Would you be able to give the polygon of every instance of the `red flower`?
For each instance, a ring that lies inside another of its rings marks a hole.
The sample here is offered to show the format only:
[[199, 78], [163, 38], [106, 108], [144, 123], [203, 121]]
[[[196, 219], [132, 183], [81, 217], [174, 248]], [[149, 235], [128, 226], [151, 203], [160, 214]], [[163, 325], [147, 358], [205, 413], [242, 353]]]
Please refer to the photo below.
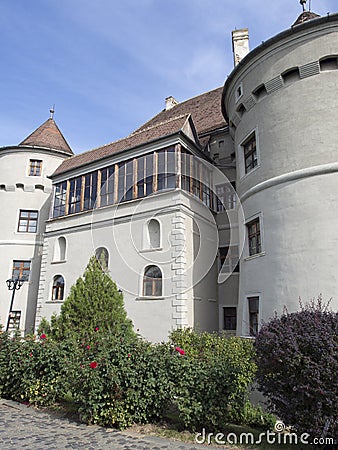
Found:
[[98, 331], [99, 329], [99, 327], [97, 327], [96, 326], [95, 331]]
[[40, 335], [40, 339], [47, 339], [46, 333], [45, 335], [44, 333]]
[[98, 365], [96, 361], [94, 361], [90, 363], [90, 367], [93, 369], [97, 368]]
[[127, 356], [128, 356], [129, 359], [131, 356], [131, 354], [129, 352]]
[[86, 348], [88, 350], [90, 350], [91, 346], [90, 348], [90, 345], [87, 345]]
[[179, 352], [180, 355], [185, 355], [185, 351], [179, 347], [175, 347], [175, 349], [178, 353]]
[[31, 357], [34, 355], [31, 353], [28, 355]]

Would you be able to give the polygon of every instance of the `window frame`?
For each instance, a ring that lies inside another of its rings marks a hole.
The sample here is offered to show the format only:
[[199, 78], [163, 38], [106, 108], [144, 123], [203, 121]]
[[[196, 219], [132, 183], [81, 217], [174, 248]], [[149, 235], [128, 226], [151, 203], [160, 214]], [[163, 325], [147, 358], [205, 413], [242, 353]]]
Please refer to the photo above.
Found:
[[236, 181], [231, 181], [231, 182], [219, 184], [215, 185], [215, 200], [216, 212], [223, 212], [236, 209], [237, 205]]
[[[19, 212], [18, 224], [17, 228], [17, 232], [22, 233], [32, 233], [36, 234], [38, 230], [39, 212], [38, 210], [32, 210], [20, 209]], [[35, 217], [31, 218], [31, 214], [36, 214], [36, 219]], [[33, 230], [34, 231], [30, 231], [32, 224], [34, 225]], [[27, 217], [22, 217], [22, 214], [27, 214]], [[22, 231], [21, 229], [22, 227], [26, 228]], [[25, 226], [23, 222], [27, 222]]]
[[256, 136], [254, 132], [242, 145], [244, 156], [244, 165], [245, 173], [247, 174], [251, 172], [256, 167], [258, 163], [257, 152], [257, 145]]
[[[247, 302], [248, 314], [249, 336], [254, 337], [256, 337], [259, 331], [260, 306], [261, 302], [260, 295], [256, 294], [254, 294], [246, 296]], [[252, 305], [253, 301], [257, 302], [257, 306], [255, 309]]]
[[[225, 262], [227, 261], [227, 265], [226, 272], [227, 273], [235, 274], [240, 272], [239, 245], [221, 245], [218, 250], [219, 262], [219, 273], [223, 267]], [[235, 265], [233, 261], [238, 261]]]
[[51, 218], [56, 218], [96, 209], [106, 206], [139, 199], [155, 194], [179, 188], [198, 198], [210, 209], [214, 209], [214, 198], [212, 190], [212, 173], [207, 162], [195, 155], [191, 150], [178, 143], [174, 143], [127, 159], [123, 159], [112, 164], [54, 183], [53, 205]]
[[[64, 300], [65, 290], [65, 279], [63, 275], [59, 274], [53, 276], [52, 285], [52, 290], [51, 301], [55, 302]], [[63, 282], [63, 284], [61, 285], [57, 285], [56, 282], [58, 278], [62, 278]], [[56, 291], [56, 296], [55, 294]], [[61, 291], [61, 296], [60, 294]]]
[[[43, 161], [38, 159], [30, 159], [29, 162], [28, 172], [28, 176], [32, 176], [41, 177], [42, 175], [42, 165]], [[37, 163], [39, 164], [34, 164]]]
[[[240, 155], [239, 162], [239, 175], [241, 180], [249, 175], [255, 171], [260, 167], [260, 152], [259, 139], [258, 128], [256, 127], [249, 132], [240, 142], [238, 149], [238, 154]], [[246, 146], [254, 140], [255, 142], [255, 149], [250, 151], [246, 155]], [[256, 163], [249, 167], [247, 163], [247, 158], [251, 158]]]
[[[262, 217], [261, 215], [257, 215], [246, 222], [246, 235], [248, 243], [248, 257], [252, 257], [263, 254], [263, 248]], [[256, 227], [255, 231], [250, 232], [250, 227], [255, 225]], [[252, 245], [252, 241], [253, 241], [255, 238], [256, 242], [255, 246]], [[257, 223], [259, 227], [257, 231]], [[256, 249], [253, 253], [252, 249]]]
[[[19, 260], [17, 259], [12, 261], [12, 265], [11, 276], [12, 279], [21, 279], [25, 281], [29, 282], [31, 270], [31, 260]], [[19, 276], [15, 276], [15, 272], [19, 271]], [[15, 263], [19, 263], [19, 267], [15, 267]], [[25, 264], [29, 264], [28, 270], [25, 266]], [[24, 273], [27, 272], [25, 276]]]
[[[142, 296], [146, 298], [159, 298], [163, 296], [163, 276], [162, 271], [160, 267], [154, 264], [152, 264], [145, 267], [143, 272], [142, 283]], [[155, 268], [158, 269], [160, 276], [158, 277], [151, 277], [147, 275], [147, 273], [151, 268]], [[151, 294], [150, 296], [147, 292], [147, 288], [146, 283], [150, 283], [149, 282], [151, 283]]]
[[[223, 311], [223, 329], [224, 331], [235, 332], [237, 331], [237, 306], [224, 306], [222, 307]], [[226, 318], [230, 318], [235, 321], [234, 322], [235, 325], [234, 328], [227, 328], [226, 325]], [[225, 312], [227, 311], [225, 310], [235, 310], [233, 315], [230, 315], [226, 316]]]

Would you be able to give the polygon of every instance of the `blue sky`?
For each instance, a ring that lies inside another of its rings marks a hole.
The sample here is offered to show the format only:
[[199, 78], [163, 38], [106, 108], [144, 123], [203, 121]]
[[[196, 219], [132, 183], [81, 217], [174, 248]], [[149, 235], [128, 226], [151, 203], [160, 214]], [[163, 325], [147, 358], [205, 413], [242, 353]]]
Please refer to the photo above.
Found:
[[[249, 27], [251, 49], [291, 25], [302, 11], [298, 0], [149, 0], [0, 0], [0, 15], [1, 68], [0, 75], [0, 146], [17, 144], [48, 118], [51, 106], [55, 104], [55, 120], [75, 153], [102, 145], [125, 136], [163, 109], [165, 97], [171, 95], [181, 101], [221, 86], [233, 67], [231, 40], [231, 31], [236, 28]], [[337, 12], [337, 0], [311, 0], [311, 9], [321, 15]]]

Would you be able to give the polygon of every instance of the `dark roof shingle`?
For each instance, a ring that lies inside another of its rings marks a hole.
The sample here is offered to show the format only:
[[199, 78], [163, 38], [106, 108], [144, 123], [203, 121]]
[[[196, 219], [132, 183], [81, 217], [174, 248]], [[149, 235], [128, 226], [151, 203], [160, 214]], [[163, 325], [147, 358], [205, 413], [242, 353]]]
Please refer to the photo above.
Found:
[[45, 122], [18, 145], [21, 146], [25, 146], [40, 147], [58, 150], [62, 151], [71, 155], [73, 155], [73, 152], [63, 135], [52, 118], [50, 118]]
[[153, 141], [157, 139], [177, 133], [183, 128], [189, 118], [189, 114], [185, 114], [147, 127], [141, 130], [134, 132], [125, 138], [119, 140], [74, 156], [63, 161], [61, 165], [56, 170], [53, 175], [58, 175], [76, 168], [110, 156], [136, 147]]
[[199, 135], [210, 132], [219, 128], [224, 127], [227, 125], [221, 111], [221, 101], [223, 86], [214, 90], [205, 93], [177, 104], [168, 110], [164, 110], [158, 114], [136, 130], [136, 132], [145, 128], [179, 115], [186, 114], [191, 114], [195, 126], [198, 134]]

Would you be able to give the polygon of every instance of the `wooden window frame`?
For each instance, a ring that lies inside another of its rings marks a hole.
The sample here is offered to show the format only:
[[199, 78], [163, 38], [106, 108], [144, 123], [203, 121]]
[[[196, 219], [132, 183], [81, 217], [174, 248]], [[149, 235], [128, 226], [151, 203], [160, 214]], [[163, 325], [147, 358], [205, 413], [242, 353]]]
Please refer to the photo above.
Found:
[[[12, 279], [22, 279], [25, 281], [29, 281], [30, 274], [31, 268], [31, 261], [29, 260], [13, 260], [12, 271]], [[19, 276], [18, 276], [14, 274], [18, 271], [19, 272]], [[25, 267], [28, 263], [30, 267]]]
[[[53, 277], [52, 296], [52, 301], [61, 301], [64, 299], [64, 295], [65, 281], [63, 276], [61, 275], [56, 275]], [[63, 282], [63, 284], [57, 284], [58, 279], [60, 279], [61, 278]]]
[[[249, 256], [254, 256], [252, 255], [260, 254], [262, 251], [261, 230], [261, 226], [260, 219], [261, 218], [257, 217], [256, 218], [252, 220], [246, 224], [247, 230], [248, 241], [249, 249]], [[253, 244], [255, 241], [255, 245]]]
[[[141, 155], [88, 173], [77, 176], [56, 184], [54, 190], [54, 199], [52, 217], [55, 218], [106, 206], [145, 197], [163, 190], [175, 190], [181, 181], [178, 178], [177, 168], [179, 153], [179, 147], [177, 146], [169, 146], [159, 150]], [[164, 160], [164, 169], [161, 190], [158, 190], [158, 158], [159, 152]], [[139, 168], [142, 159], [143, 168], [140, 172]], [[107, 189], [103, 187], [108, 182]], [[170, 168], [167, 166], [170, 160]], [[113, 177], [110, 184], [108, 181]], [[144, 194], [139, 197], [139, 193]], [[128, 195], [126, 190], [128, 187]], [[117, 198], [120, 194], [121, 198]]]
[[246, 174], [252, 171], [258, 164], [258, 159], [257, 144], [256, 133], [255, 132], [250, 135], [242, 145], [244, 157], [244, 164], [245, 174]]
[[[62, 181], [64, 182], [57, 183], [54, 188], [53, 214], [53, 218], [61, 217], [65, 215], [66, 215], [67, 207], [67, 206], [68, 185], [67, 181]], [[55, 204], [58, 203], [57, 205]]]
[[[163, 293], [162, 273], [159, 267], [155, 265], [152, 265], [145, 268], [143, 278], [143, 296], [146, 297], [161, 297]], [[153, 268], [154, 268], [158, 269], [160, 276], [158, 277], [153, 277], [147, 276], [147, 272]], [[151, 295], [147, 294], [147, 291], [146, 284], [150, 282], [151, 284]], [[158, 295], [157, 291], [161, 292]]]
[[32, 159], [30, 159], [29, 164], [29, 171], [28, 176], [39, 176], [39, 178], [42, 174], [42, 160]]
[[[33, 233], [37, 233], [38, 227], [39, 211], [37, 210], [21, 210], [20, 208], [19, 214], [19, 218], [18, 223], [17, 232]], [[28, 230], [33, 226], [34, 230], [35, 231], [33, 231]], [[22, 214], [27, 214], [27, 217], [23, 217]], [[36, 215], [36, 217], [31, 217], [32, 214]], [[24, 230], [20, 229], [20, 228], [24, 227], [25, 229]], [[23, 222], [27, 222], [24, 226]]]

